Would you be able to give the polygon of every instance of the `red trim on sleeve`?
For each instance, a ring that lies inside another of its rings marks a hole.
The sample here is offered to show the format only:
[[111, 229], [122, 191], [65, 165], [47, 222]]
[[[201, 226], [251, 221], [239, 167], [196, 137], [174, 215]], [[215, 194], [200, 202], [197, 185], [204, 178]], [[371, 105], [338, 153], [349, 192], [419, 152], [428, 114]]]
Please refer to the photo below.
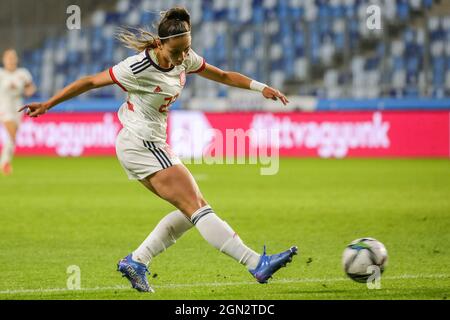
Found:
[[201, 67], [195, 71], [188, 72], [188, 74], [197, 73], [201, 72], [205, 69], [206, 65], [206, 62], [204, 58], [202, 58], [203, 60]]
[[115, 76], [113, 70], [112, 66], [109, 70], [109, 75], [110, 73], [111, 78], [123, 91], [127, 92], [127, 89], [121, 84], [120, 83]]

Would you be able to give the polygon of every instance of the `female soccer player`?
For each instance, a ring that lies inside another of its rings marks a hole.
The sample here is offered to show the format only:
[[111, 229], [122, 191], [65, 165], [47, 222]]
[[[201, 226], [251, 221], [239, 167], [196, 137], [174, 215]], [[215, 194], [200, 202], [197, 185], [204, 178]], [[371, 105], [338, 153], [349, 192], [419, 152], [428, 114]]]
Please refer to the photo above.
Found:
[[141, 30], [138, 36], [126, 30], [118, 36], [126, 46], [136, 49], [137, 54], [126, 59], [108, 70], [96, 75], [85, 77], [69, 85], [46, 102], [29, 104], [27, 113], [33, 118], [46, 113], [51, 108], [62, 102], [90, 90], [115, 83], [128, 94], [128, 98], [119, 111], [119, 118], [124, 127], [117, 136], [116, 149], [118, 158], [129, 178], [137, 180], [155, 194], [173, 205], [178, 209], [164, 217], [139, 247], [118, 263], [118, 269], [138, 291], [153, 292], [146, 277], [147, 267], [153, 258], [170, 247], [187, 231], [195, 226], [206, 241], [219, 250], [245, 265], [258, 282], [265, 283], [276, 271], [290, 262], [297, 251], [296, 247], [275, 255], [266, 255], [265, 250], [261, 256], [245, 245], [239, 237], [227, 223], [219, 218], [203, 197], [196, 182], [193, 177], [177, 156], [172, 153], [166, 142], [166, 127], [167, 113], [170, 106], [179, 96], [184, 86], [186, 73], [197, 73], [201, 76], [231, 86], [260, 91], [264, 97], [275, 100], [280, 99], [283, 104], [289, 103], [286, 97], [277, 90], [248, 78], [236, 72], [227, 72], [208, 64], [191, 49], [191, 32], [190, 15], [185, 8], [173, 8], [165, 13], [158, 26], [158, 36], [153, 36], [148, 32]]
[[21, 121], [22, 113], [16, 112], [23, 104], [23, 96], [28, 97], [32, 96], [36, 91], [36, 87], [33, 83], [31, 74], [25, 68], [18, 68], [18, 57], [15, 49], [7, 49], [3, 55], [3, 62], [4, 68], [0, 68], [0, 121], [5, 128], [8, 134], [3, 144], [0, 162], [1, 170], [4, 175], [10, 175], [12, 172], [12, 162], [15, 146], [15, 137]]

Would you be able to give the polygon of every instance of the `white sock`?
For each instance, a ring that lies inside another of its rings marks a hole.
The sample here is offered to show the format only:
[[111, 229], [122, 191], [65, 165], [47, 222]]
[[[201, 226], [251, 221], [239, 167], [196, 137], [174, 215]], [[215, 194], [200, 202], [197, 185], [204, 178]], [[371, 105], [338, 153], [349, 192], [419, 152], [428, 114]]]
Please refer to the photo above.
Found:
[[240, 238], [227, 223], [219, 218], [208, 205], [199, 209], [191, 216], [191, 220], [199, 231], [203, 238], [220, 251], [228, 255], [251, 270], [256, 268], [260, 259], [260, 255], [245, 245]]
[[6, 163], [10, 163], [12, 160], [15, 148], [15, 144], [14, 143], [9, 136], [10, 135], [4, 135], [2, 153], [1, 152], [0, 164], [2, 165]]
[[166, 215], [138, 248], [132, 253], [132, 259], [142, 263], [148, 265], [155, 256], [166, 250], [172, 245], [187, 231], [193, 227], [192, 222], [184, 214], [177, 210]]

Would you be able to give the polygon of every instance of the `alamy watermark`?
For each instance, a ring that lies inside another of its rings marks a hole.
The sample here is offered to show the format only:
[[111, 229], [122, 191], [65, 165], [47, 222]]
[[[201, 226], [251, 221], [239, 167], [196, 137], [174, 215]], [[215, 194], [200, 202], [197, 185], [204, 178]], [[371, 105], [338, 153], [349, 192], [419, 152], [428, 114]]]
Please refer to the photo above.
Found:
[[67, 279], [66, 285], [68, 290], [80, 290], [81, 288], [81, 270], [79, 266], [75, 265], [71, 265], [67, 267], [66, 273], [69, 275]]
[[379, 266], [375, 265], [369, 265], [366, 272], [371, 274], [367, 280], [366, 282], [367, 286], [367, 288], [371, 290], [376, 289], [381, 289], [381, 270]]
[[71, 5], [67, 7], [66, 13], [69, 15], [66, 21], [66, 25], [68, 30], [80, 30], [81, 28], [81, 9], [79, 6], [75, 5]]
[[381, 30], [382, 28], [382, 23], [381, 8], [377, 5], [371, 5], [367, 7], [366, 11], [367, 17], [366, 21], [366, 25], [369, 30]]
[[227, 129], [223, 131], [212, 128], [206, 128], [195, 127], [187, 133], [184, 128], [176, 128], [172, 129], [171, 138], [171, 144], [175, 148], [176, 154], [180, 155], [184, 164], [205, 164], [209, 165], [218, 164], [239, 164], [260, 165], [260, 175], [276, 175], [279, 171], [279, 130], [275, 129], [265, 130], [267, 129]]

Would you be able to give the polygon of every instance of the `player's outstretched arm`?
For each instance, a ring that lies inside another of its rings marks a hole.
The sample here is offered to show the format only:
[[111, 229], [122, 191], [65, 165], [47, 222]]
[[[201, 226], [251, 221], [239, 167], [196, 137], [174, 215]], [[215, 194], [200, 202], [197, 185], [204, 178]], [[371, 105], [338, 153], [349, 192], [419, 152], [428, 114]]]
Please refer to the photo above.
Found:
[[244, 89], [249, 89], [261, 92], [264, 97], [268, 99], [276, 100], [280, 99], [281, 102], [285, 105], [289, 102], [285, 95], [278, 90], [253, 80], [241, 74], [236, 72], [226, 71], [221, 70], [221, 69], [209, 64], [206, 64], [205, 69], [198, 74], [207, 79], [222, 83], [227, 85]]
[[37, 117], [40, 115], [44, 114], [49, 110], [55, 106], [67, 100], [71, 99], [88, 91], [94, 89], [114, 84], [108, 71], [104, 71], [95, 75], [93, 75], [84, 77], [70, 84], [57, 93], [51, 98], [45, 102], [41, 102], [31, 103], [22, 107], [19, 111], [20, 112], [28, 108], [27, 113], [30, 117]]

